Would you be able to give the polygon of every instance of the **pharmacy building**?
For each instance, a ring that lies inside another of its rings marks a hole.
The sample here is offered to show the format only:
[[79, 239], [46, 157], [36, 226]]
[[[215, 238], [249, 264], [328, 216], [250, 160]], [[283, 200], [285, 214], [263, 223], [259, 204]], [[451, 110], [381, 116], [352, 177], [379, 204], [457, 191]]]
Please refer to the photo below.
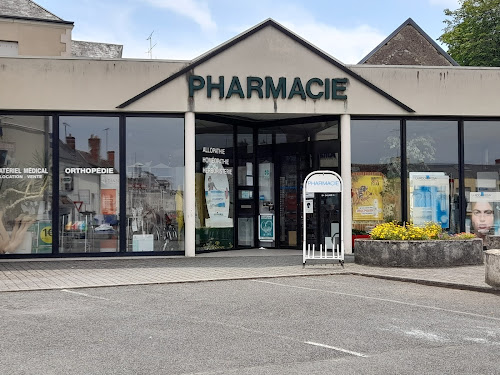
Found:
[[[357, 64], [346, 65], [270, 18], [190, 61], [122, 58], [122, 45], [71, 40], [74, 22], [63, 20], [28, 0], [20, 1], [34, 5], [27, 10], [8, 2], [0, 7], [0, 258], [22, 258], [115, 255], [195, 255], [202, 252], [256, 248], [301, 250], [304, 242], [321, 244], [326, 237], [342, 236], [346, 254], [354, 252], [351, 238], [385, 222], [402, 221], [418, 225], [436, 221], [447, 233], [472, 232], [480, 236], [500, 235], [500, 68], [461, 67], [410, 18]], [[343, 194], [314, 194], [311, 210], [304, 214], [303, 181], [310, 172], [322, 170], [336, 172], [343, 180]]]

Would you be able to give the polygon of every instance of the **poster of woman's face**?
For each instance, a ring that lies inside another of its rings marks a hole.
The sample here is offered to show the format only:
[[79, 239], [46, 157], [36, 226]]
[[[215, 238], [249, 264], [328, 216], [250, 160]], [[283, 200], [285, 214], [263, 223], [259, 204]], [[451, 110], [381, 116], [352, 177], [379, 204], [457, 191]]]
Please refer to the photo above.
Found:
[[489, 202], [485, 201], [480, 201], [476, 202], [472, 202], [471, 209], [471, 222], [472, 226], [471, 231], [476, 234], [480, 236], [484, 236], [490, 234], [494, 234], [495, 228], [495, 207], [494, 203]]

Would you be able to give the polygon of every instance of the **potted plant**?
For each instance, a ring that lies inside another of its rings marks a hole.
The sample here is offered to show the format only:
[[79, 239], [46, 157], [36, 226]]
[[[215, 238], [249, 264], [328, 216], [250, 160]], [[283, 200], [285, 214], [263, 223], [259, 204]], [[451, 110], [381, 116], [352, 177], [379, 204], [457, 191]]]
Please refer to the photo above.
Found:
[[362, 230], [356, 229], [352, 229], [352, 249], [354, 250], [355, 243], [355, 239], [368, 238], [370, 238], [370, 236], [369, 232]]

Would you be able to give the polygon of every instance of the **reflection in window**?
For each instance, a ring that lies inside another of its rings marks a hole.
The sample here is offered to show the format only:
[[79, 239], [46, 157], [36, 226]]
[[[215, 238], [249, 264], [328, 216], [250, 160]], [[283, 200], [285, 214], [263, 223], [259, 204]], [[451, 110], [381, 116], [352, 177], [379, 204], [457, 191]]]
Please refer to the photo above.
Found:
[[467, 232], [472, 232], [483, 238], [487, 235], [500, 235], [500, 195], [499, 182], [500, 160], [500, 150], [498, 146], [498, 139], [500, 139], [500, 122], [490, 121], [464, 121], [464, 144], [465, 191], [467, 204], [465, 228]]
[[127, 204], [127, 251], [184, 251], [184, 245], [184, 118], [159, 118], [127, 117], [126, 126]]
[[454, 121], [407, 121], [407, 142], [406, 146], [408, 165], [408, 202], [410, 222], [417, 225], [421, 226], [428, 222], [434, 222], [440, 224], [443, 229], [454, 233], [459, 232], [459, 196], [458, 163], [458, 123]]
[[234, 186], [233, 163], [233, 128], [228, 125], [199, 120], [196, 120], [196, 250], [232, 249], [234, 245]]
[[51, 151], [50, 140], [52, 129], [52, 118], [41, 116], [18, 116], [0, 115], [0, 254], [43, 253], [50, 253], [52, 249], [51, 196]]
[[60, 208], [59, 212], [60, 230], [60, 253], [105, 252], [118, 252], [119, 184], [119, 146], [119, 134], [118, 119], [111, 117], [68, 117], [60, 117], [59, 136]]
[[400, 122], [395, 120], [353, 120], [351, 124], [352, 180], [352, 207], [353, 231], [369, 231], [377, 224], [384, 222], [401, 221], [401, 169], [400, 146]]

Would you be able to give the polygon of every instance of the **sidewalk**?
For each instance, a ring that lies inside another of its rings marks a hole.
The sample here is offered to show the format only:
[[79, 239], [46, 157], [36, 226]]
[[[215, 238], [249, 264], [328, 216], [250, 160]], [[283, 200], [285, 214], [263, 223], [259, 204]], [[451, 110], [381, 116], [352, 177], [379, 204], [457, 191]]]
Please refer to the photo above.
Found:
[[319, 264], [307, 263], [303, 269], [301, 251], [291, 250], [268, 250], [250, 249], [201, 254], [193, 258], [177, 256], [90, 258], [18, 260], [0, 260], [0, 292], [119, 286], [208, 281], [303, 276], [332, 275], [348, 274], [373, 277], [491, 293], [500, 293], [485, 283], [485, 266], [468, 266], [449, 268], [436, 268], [414, 269], [373, 267], [354, 264], [352, 255], [346, 255], [345, 269], [338, 264]]

